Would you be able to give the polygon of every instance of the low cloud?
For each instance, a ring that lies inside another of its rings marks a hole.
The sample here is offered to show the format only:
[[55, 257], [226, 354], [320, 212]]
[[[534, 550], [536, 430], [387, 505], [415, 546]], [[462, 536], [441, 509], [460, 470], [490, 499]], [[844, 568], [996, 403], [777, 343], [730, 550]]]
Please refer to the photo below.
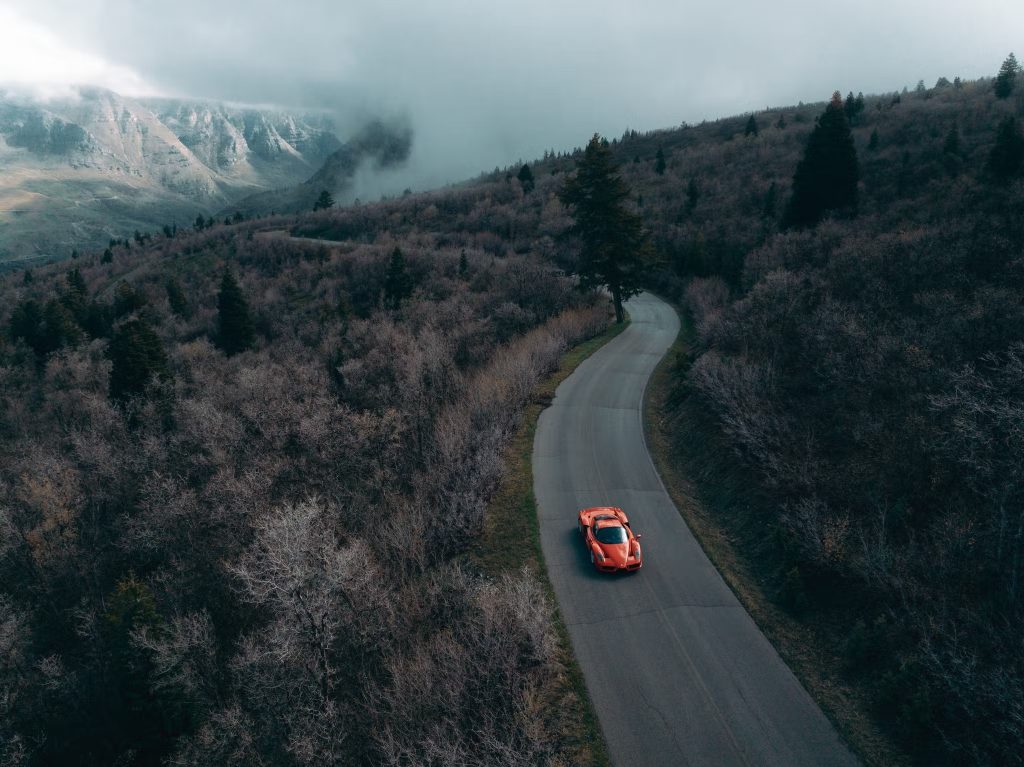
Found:
[[[349, 202], [357, 198], [366, 198], [384, 193], [393, 193], [411, 154], [413, 143], [413, 129], [408, 120], [373, 118], [360, 127], [352, 138], [331, 156], [320, 170], [305, 185], [308, 189], [307, 197], [311, 197], [323, 189], [331, 191], [340, 201]], [[302, 203], [309, 202], [303, 197]]]
[[825, 99], [836, 89], [879, 93], [955, 75], [970, 78], [992, 74], [1009, 51], [1020, 44], [1020, 0], [979, 0], [969, 8], [947, 1], [846, 0], [824, 5], [814, 0], [742, 1], [729, 5], [656, 0], [627, 4], [620, 0], [481, 2], [474, 0], [401, 1], [303, 0], [291, 3], [266, 0], [177, 0], [8, 0], [16, 12], [72, 49], [107, 63], [91, 70], [110, 87], [150, 86], [169, 95], [331, 110], [339, 115], [343, 141], [375, 115], [406, 113], [417, 132], [403, 173], [414, 188], [458, 180], [494, 167], [583, 144], [594, 131], [615, 137], [627, 128], [652, 129], [805, 100]]
[[76, 99], [79, 93], [74, 85], [85, 84], [101, 86], [129, 96], [159, 95], [158, 90], [127, 66], [113, 64], [96, 53], [81, 50], [66, 42], [42, 25], [27, 19], [11, 8], [0, 7], [0, 81], [7, 91], [21, 96], [43, 101]]

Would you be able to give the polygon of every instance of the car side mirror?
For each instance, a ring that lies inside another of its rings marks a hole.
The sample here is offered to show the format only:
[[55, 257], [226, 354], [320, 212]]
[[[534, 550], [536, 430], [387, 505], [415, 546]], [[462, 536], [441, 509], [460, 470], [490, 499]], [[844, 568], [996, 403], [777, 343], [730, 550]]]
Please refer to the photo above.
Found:
[[635, 537], [638, 540], [642, 538], [643, 536], [643, 534], [636, 534]]

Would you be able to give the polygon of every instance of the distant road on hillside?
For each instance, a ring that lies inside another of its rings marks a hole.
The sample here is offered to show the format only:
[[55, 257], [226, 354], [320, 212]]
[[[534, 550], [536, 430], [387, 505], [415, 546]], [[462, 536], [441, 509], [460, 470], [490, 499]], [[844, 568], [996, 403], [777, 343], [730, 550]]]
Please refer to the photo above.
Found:
[[[632, 325], [580, 366], [559, 388], [552, 405], [540, 416], [533, 449], [534, 483], [546, 565], [615, 764], [624, 767], [647, 765], [783, 765], [790, 767], [858, 764], [831, 725], [745, 611], [700, 548], [661, 483], [646, 448], [641, 417], [642, 396], [650, 374], [675, 339], [680, 324], [672, 307], [645, 293], [627, 303]], [[614, 505], [625, 509], [636, 531], [643, 534], [644, 568], [634, 576], [603, 576], [593, 572], [576, 530], [576, 513], [581, 507]]]

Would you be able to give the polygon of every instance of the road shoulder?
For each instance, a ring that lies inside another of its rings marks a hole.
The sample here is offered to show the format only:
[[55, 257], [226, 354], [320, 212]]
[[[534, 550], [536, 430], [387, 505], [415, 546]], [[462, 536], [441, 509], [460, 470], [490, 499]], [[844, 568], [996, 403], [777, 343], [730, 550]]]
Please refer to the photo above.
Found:
[[[568, 632], [548, 577], [541, 548], [539, 523], [533, 488], [532, 456], [535, 431], [540, 414], [551, 402], [558, 387], [580, 364], [628, 327], [628, 317], [625, 323], [611, 326], [602, 334], [574, 347], [563, 355], [558, 370], [537, 386], [504, 457], [506, 469], [505, 476], [488, 506], [483, 537], [471, 556], [475, 564], [487, 574], [495, 577], [505, 572], [513, 572], [525, 566], [539, 579], [553, 607], [559, 643], [559, 659], [563, 672], [556, 696], [546, 707], [552, 718], [552, 730], [560, 733], [571, 764], [581, 767], [608, 767], [610, 760], [598, 719], [588, 694], [582, 672], [573, 654]], [[511, 552], [504, 543], [498, 531], [519, 530], [526, 545]]]

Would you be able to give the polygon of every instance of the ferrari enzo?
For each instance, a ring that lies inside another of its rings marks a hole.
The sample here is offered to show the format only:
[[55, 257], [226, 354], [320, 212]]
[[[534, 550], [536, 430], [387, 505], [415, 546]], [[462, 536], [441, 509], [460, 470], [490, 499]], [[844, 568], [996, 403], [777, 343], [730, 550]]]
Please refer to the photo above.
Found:
[[639, 540], [640, 536], [633, 533], [627, 516], [621, 509], [613, 507], [596, 507], [580, 510], [578, 516], [578, 527], [593, 565], [600, 572], [635, 572], [642, 567], [642, 554]]

